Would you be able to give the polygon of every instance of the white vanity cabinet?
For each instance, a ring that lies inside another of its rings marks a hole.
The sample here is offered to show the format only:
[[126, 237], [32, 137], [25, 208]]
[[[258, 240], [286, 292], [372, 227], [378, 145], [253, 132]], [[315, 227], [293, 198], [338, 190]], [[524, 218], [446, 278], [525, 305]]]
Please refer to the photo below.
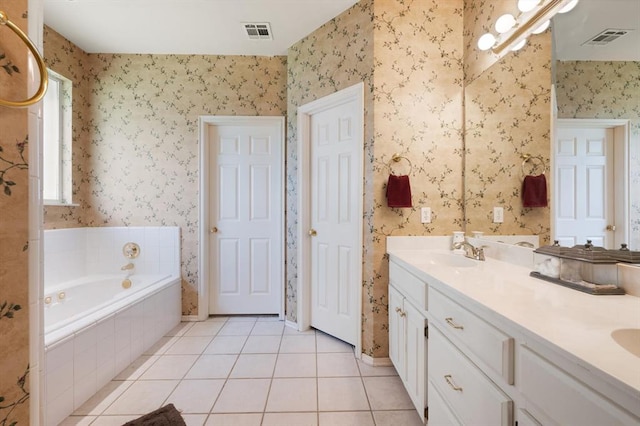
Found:
[[426, 387], [427, 383], [426, 376], [427, 356], [426, 331], [427, 323], [425, 311], [427, 299], [427, 284], [394, 263], [390, 263], [389, 308], [389, 356], [399, 375], [413, 403], [421, 417], [424, 421], [427, 398]]

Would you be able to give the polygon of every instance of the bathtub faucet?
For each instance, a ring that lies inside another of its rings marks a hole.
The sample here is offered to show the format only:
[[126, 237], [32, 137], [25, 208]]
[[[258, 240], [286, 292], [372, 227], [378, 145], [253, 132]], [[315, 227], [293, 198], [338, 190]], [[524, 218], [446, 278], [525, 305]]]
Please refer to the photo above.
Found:
[[131, 262], [126, 265], [122, 267], [121, 266], [121, 270], [125, 271], [126, 270], [131, 270], [136, 266]]

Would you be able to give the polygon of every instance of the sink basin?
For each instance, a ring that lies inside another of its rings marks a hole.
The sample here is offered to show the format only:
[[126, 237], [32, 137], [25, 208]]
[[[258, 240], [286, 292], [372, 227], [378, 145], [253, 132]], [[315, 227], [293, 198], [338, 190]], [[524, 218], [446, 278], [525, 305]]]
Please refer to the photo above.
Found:
[[620, 329], [614, 330], [611, 334], [612, 338], [616, 341], [616, 343], [635, 356], [640, 358], [640, 329]]
[[428, 264], [434, 265], [447, 266], [459, 268], [473, 267], [477, 266], [478, 261], [471, 259], [465, 257], [461, 255], [444, 252], [430, 252], [424, 256]]

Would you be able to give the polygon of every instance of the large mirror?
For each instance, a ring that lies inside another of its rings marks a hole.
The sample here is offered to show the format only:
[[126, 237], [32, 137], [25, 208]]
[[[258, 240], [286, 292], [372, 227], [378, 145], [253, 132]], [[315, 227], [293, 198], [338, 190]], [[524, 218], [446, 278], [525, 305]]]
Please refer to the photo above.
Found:
[[[465, 170], [465, 205], [467, 232], [482, 231], [486, 234], [539, 234], [541, 245], [560, 238], [562, 245], [580, 244], [590, 238], [598, 245], [614, 248], [625, 242], [634, 250], [640, 249], [640, 191], [634, 190], [640, 183], [640, 48], [640, 3], [636, 0], [581, 0], [577, 7], [569, 13], [556, 16], [553, 21], [553, 32], [530, 38], [527, 49], [505, 56], [468, 84], [465, 90], [466, 149]], [[541, 174], [544, 170], [550, 204], [546, 207], [524, 208], [521, 193], [524, 176]], [[503, 222], [494, 222], [494, 207], [503, 208]], [[589, 40], [606, 30], [611, 32], [589, 44]], [[557, 120], [552, 112], [552, 104], [557, 98]], [[550, 89], [552, 82], [556, 89], [555, 95]]]

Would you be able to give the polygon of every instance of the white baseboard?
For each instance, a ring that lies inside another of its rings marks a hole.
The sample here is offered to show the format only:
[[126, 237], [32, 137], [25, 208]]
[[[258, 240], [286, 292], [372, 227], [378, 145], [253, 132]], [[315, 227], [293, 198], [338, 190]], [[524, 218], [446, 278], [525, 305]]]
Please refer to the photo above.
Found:
[[292, 328], [296, 330], [298, 330], [298, 326], [297, 322], [294, 322], [289, 320], [285, 320], [285, 326]]
[[184, 322], [195, 322], [200, 321], [197, 315], [184, 315], [181, 317], [181, 321]]
[[363, 353], [361, 356], [361, 359], [365, 364], [376, 367], [381, 366], [391, 366], [393, 365], [389, 357], [381, 358], [374, 358], [370, 356]]

